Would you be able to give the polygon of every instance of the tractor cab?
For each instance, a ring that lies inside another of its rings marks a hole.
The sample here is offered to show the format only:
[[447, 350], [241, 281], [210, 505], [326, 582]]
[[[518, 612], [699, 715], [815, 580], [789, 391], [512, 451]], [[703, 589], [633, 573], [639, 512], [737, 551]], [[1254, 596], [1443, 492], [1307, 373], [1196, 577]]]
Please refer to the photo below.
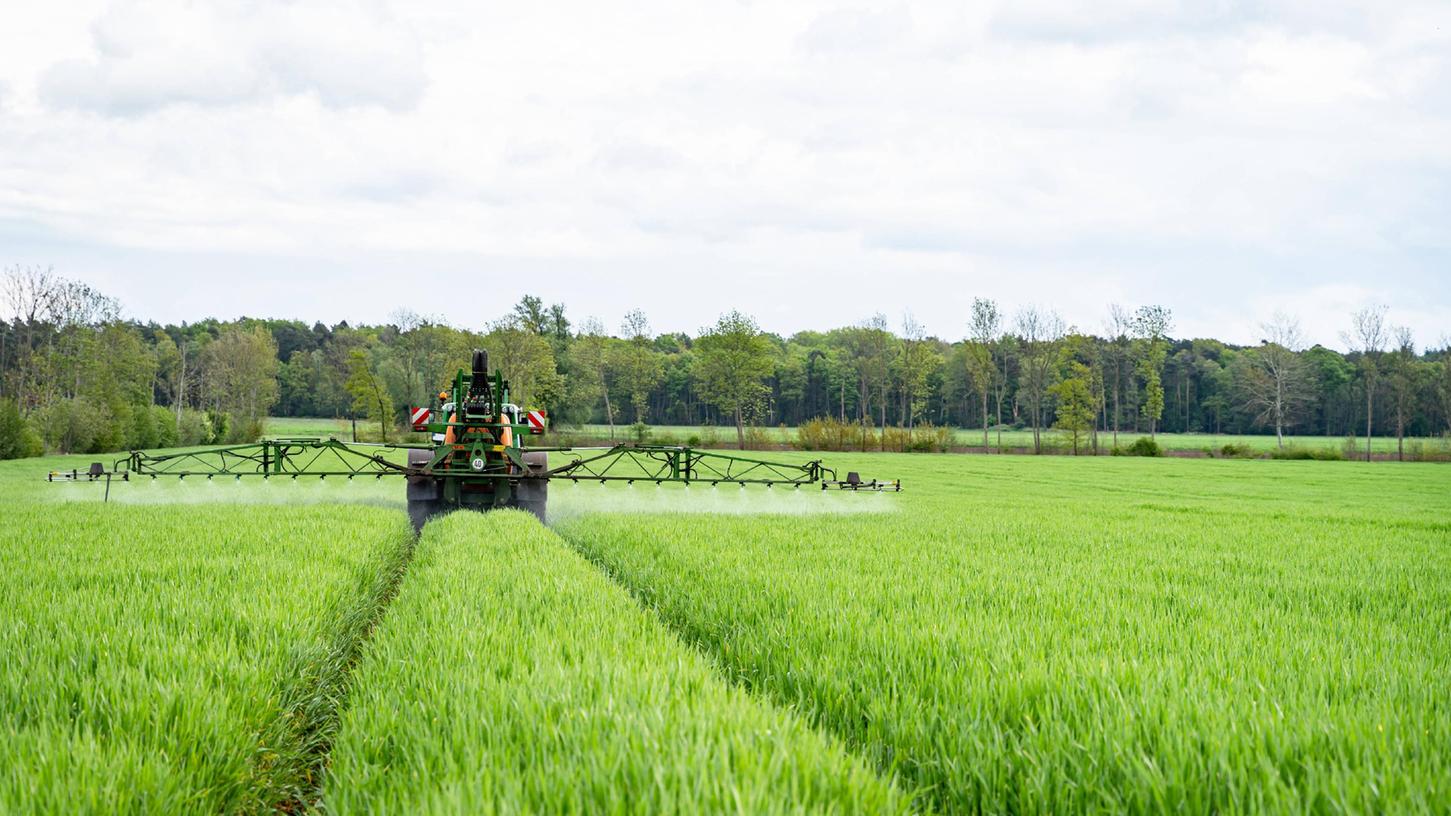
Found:
[[[510, 403], [506, 403], [502, 406], [504, 415], [510, 424], [516, 425], [520, 424], [521, 409], [517, 405]], [[440, 415], [446, 417], [454, 415], [457, 404], [451, 401], [441, 405]], [[441, 432], [436, 432], [431, 435], [431, 441], [435, 444], [443, 444], [445, 440], [445, 434]]]

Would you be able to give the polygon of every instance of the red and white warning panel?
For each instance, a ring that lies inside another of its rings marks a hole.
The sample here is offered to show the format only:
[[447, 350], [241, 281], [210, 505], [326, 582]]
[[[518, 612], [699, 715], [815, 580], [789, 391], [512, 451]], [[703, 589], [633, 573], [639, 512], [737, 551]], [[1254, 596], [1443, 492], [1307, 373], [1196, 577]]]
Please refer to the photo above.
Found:
[[415, 431], [422, 431], [426, 430], [425, 426], [431, 419], [431, 409], [424, 407], [410, 408], [411, 423]]
[[527, 421], [530, 427], [530, 434], [544, 434], [546, 427], [546, 416], [544, 411], [540, 410], [531, 410], [527, 412]]

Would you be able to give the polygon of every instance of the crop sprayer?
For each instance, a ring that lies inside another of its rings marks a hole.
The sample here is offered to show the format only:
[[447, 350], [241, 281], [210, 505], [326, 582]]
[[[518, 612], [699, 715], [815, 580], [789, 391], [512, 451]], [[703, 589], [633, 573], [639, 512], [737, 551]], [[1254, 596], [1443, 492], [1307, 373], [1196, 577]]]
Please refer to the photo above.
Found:
[[[458, 369], [450, 391], [441, 392], [430, 407], [410, 408], [412, 430], [430, 435], [430, 446], [345, 442], [332, 438], [298, 437], [265, 440], [257, 443], [154, 454], [134, 451], [108, 469], [98, 461], [85, 470], [52, 471], [49, 481], [105, 481], [108, 500], [112, 479], [128, 482], [143, 478], [203, 479], [257, 477], [265, 479], [405, 477], [408, 512], [416, 531], [435, 515], [462, 508], [480, 511], [509, 507], [528, 510], [544, 521], [550, 480], [613, 482], [695, 483], [802, 487], [819, 485], [821, 490], [900, 492], [900, 481], [863, 481], [855, 471], [842, 480], [819, 460], [796, 463], [778, 462], [683, 446], [626, 443], [607, 447], [529, 447], [522, 440], [547, 432], [547, 417], [543, 411], [523, 410], [510, 402], [509, 384], [500, 371], [489, 372], [487, 352], [474, 350], [471, 370]], [[567, 461], [551, 467], [549, 454], [572, 455]]]

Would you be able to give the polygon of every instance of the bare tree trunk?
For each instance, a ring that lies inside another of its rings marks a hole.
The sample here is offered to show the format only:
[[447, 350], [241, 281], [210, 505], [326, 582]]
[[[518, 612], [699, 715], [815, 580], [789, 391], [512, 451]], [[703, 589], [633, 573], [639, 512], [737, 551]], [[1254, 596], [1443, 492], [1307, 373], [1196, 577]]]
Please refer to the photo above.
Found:
[[388, 428], [391, 418], [389, 414], [387, 398], [382, 392], [375, 380], [374, 388], [375, 390], [375, 397], [378, 401], [380, 428], [383, 443], [388, 444]]
[[886, 388], [884, 382], [882, 393], [880, 448], [884, 453], [886, 450], [886, 420], [888, 397]]
[[1120, 427], [1121, 405], [1121, 399], [1120, 395], [1121, 387], [1121, 367], [1116, 363], [1114, 393], [1113, 430], [1113, 443], [1115, 447], [1118, 445], [1118, 436]]
[[173, 398], [175, 402], [174, 408], [176, 413], [178, 426], [180, 428], [185, 402], [185, 398], [187, 391], [187, 354], [185, 342], [178, 344], [179, 362], [177, 385]]
[[1366, 425], [1367, 429], [1365, 462], [1371, 462], [1371, 457], [1373, 410], [1373, 387], [1367, 383], [1367, 420]]
[[1280, 449], [1284, 449], [1283, 428], [1283, 420], [1284, 412], [1283, 403], [1284, 399], [1283, 394], [1283, 385], [1277, 378], [1276, 387], [1275, 403], [1274, 407], [1276, 431], [1277, 443]]
[[1398, 461], [1404, 461], [1404, 417], [1401, 411], [1397, 410], [1397, 437]]
[[604, 401], [607, 420], [610, 431], [610, 438], [612, 442], [615, 438], [615, 427], [612, 408], [608, 393], [607, 385], [603, 390]]
[[1113, 443], [1115, 447], [1119, 443], [1119, 411], [1123, 411], [1119, 403], [1119, 389], [1114, 388], [1113, 397]]
[[986, 388], [981, 391], [982, 401], [983, 443], [985, 453], [989, 452], [988, 449], [989, 445], [988, 428], [988, 396]]
[[1000, 452], [1002, 445], [1002, 437], [1001, 439], [1003, 421], [1002, 420], [1002, 390], [997, 391], [996, 406], [996, 416], [997, 442]]

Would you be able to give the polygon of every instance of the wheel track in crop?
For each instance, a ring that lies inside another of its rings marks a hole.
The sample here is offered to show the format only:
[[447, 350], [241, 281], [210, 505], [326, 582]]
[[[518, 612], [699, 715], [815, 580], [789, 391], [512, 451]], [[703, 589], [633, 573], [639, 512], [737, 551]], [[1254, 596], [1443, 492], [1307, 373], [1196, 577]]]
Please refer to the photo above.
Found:
[[371, 636], [398, 592], [416, 550], [417, 538], [410, 534], [359, 572], [362, 593], [340, 611], [328, 647], [321, 653], [296, 655], [293, 669], [278, 689], [279, 715], [264, 726], [258, 737], [258, 748], [251, 765], [259, 796], [249, 811], [261, 813], [303, 813], [318, 809], [324, 773], [350, 688], [351, 676]]
[[768, 706], [785, 708], [802, 721], [807, 727], [840, 744], [843, 750], [879, 773], [893, 777], [916, 801], [916, 812], [927, 814], [939, 812], [940, 803], [934, 795], [933, 785], [914, 772], [911, 763], [894, 763], [886, 766], [860, 750], [848, 734], [816, 718], [796, 710], [792, 700], [756, 683], [751, 682], [750, 678], [732, 668], [716, 640], [683, 617], [667, 614], [653, 600], [650, 589], [624, 579], [605, 557], [593, 551], [562, 529], [551, 524], [549, 526], [567, 546], [596, 568], [611, 582], [622, 589], [644, 611], [658, 621], [688, 646], [706, 656], [723, 682], [738, 688]]

